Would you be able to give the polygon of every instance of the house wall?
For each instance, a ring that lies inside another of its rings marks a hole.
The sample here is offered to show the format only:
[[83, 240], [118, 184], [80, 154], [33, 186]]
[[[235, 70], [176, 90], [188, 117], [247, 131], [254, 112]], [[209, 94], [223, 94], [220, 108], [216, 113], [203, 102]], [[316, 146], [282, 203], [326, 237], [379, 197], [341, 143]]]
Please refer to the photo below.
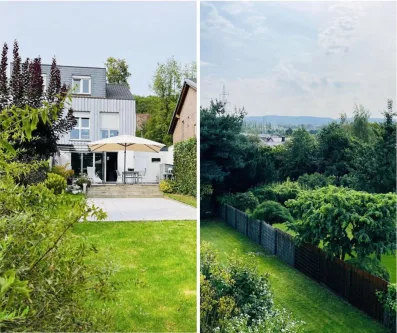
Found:
[[[68, 66], [64, 66], [56, 65], [60, 71], [62, 84], [64, 83], [68, 86], [72, 87], [72, 76], [91, 76], [91, 97], [102, 98], [106, 98], [106, 69], [104, 68], [80, 67]], [[51, 65], [44, 64], [40, 67], [42, 68], [42, 74], [46, 74], [47, 78], [47, 85], [49, 82], [51, 69]]]
[[73, 97], [71, 106], [74, 111], [75, 116], [90, 118], [90, 140], [76, 140], [70, 139], [70, 133], [60, 138], [59, 143], [60, 144], [86, 145], [92, 141], [100, 140], [101, 119], [100, 114], [103, 113], [119, 113], [119, 135], [135, 135], [136, 127], [135, 100], [124, 100], [100, 99], [81, 97]]
[[196, 128], [197, 106], [197, 91], [189, 86], [189, 88], [185, 99], [180, 113], [180, 117], [177, 122], [175, 128], [173, 135], [173, 142], [174, 144], [188, 139], [196, 136]]

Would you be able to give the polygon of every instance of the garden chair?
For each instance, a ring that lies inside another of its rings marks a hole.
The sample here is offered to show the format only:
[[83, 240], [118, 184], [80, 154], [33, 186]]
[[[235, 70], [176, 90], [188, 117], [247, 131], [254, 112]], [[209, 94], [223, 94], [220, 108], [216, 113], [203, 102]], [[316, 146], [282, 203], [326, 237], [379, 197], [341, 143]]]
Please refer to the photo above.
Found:
[[140, 180], [141, 183], [142, 184], [146, 174], [146, 168], [142, 171], [138, 171], [137, 178], [138, 184]]
[[117, 181], [115, 182], [119, 183], [123, 183], [123, 179], [122, 174], [119, 170], [116, 170], [117, 176]]
[[102, 179], [95, 173], [95, 168], [93, 167], [87, 167], [87, 174], [90, 179], [92, 182], [93, 183], [102, 183]]

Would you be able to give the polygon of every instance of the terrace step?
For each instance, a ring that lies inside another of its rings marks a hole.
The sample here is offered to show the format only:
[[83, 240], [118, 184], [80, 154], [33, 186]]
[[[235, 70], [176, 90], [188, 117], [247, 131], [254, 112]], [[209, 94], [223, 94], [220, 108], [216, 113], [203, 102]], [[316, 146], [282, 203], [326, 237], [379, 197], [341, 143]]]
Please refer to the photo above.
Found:
[[119, 184], [117, 185], [93, 185], [87, 189], [87, 197], [90, 198], [159, 198], [163, 197], [163, 193], [159, 189], [159, 185], [139, 185], [141, 184], [127, 185]]

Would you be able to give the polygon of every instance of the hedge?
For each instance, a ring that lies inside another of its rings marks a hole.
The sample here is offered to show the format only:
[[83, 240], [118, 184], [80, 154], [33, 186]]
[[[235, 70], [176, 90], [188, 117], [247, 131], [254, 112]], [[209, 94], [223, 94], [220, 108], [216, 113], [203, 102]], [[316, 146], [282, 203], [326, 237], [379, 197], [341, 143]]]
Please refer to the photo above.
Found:
[[196, 196], [197, 184], [196, 176], [197, 172], [196, 162], [197, 158], [197, 143], [196, 138], [191, 138], [191, 139], [184, 141], [176, 143], [174, 147], [174, 166], [175, 188], [175, 192], [187, 195]]

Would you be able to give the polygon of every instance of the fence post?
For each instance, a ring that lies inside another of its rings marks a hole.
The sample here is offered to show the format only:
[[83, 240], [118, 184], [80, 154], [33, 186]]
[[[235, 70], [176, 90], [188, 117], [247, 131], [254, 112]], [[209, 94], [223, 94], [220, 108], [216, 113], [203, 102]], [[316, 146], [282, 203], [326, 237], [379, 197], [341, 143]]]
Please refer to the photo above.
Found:
[[246, 232], [245, 233], [247, 237], [249, 235], [248, 231], [249, 225], [249, 218], [247, 213], [246, 216]]

